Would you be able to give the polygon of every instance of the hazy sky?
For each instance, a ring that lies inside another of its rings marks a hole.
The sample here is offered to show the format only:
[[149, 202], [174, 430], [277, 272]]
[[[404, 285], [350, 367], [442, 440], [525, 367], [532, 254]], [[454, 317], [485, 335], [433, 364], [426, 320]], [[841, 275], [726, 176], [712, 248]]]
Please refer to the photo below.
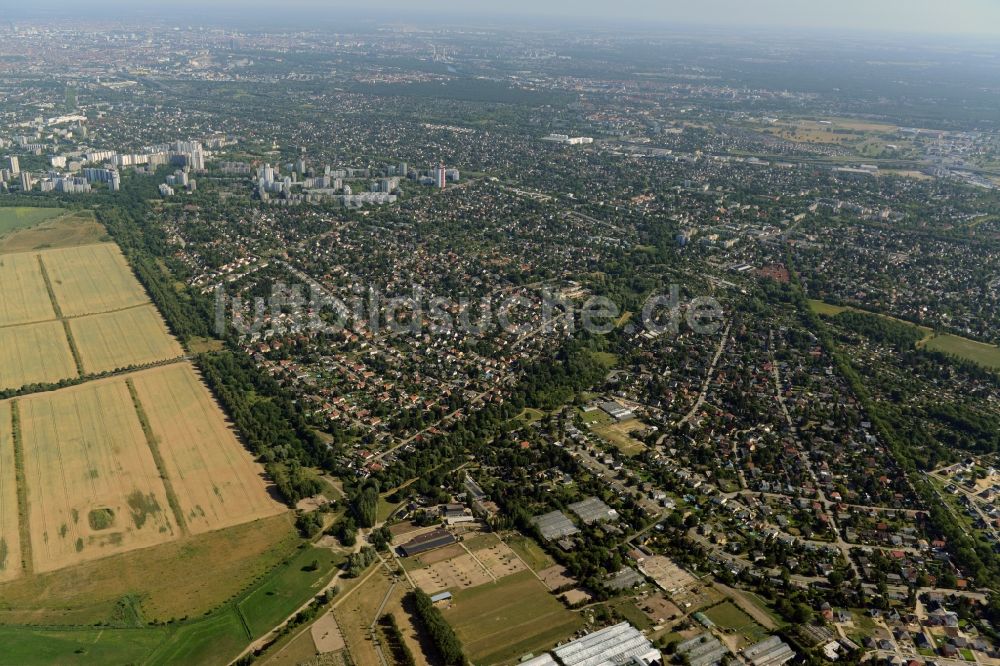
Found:
[[373, 2], [334, 0], [106, 0], [78, 3], [61, 0], [0, 0], [0, 18], [43, 14], [67, 16], [115, 13], [123, 18], [136, 13], [170, 16], [180, 21], [197, 21], [200, 17], [216, 19], [227, 15], [253, 21], [282, 23], [313, 18], [358, 17], [364, 15], [380, 21], [411, 20], [422, 16], [429, 21], [450, 17], [458, 21], [496, 17], [523, 20], [543, 16], [548, 26], [554, 18], [564, 18], [577, 24], [583, 18], [634, 24], [701, 25], [733, 28], [741, 26], [791, 28], [995, 35], [1000, 36], [1000, 0], [377, 0]]

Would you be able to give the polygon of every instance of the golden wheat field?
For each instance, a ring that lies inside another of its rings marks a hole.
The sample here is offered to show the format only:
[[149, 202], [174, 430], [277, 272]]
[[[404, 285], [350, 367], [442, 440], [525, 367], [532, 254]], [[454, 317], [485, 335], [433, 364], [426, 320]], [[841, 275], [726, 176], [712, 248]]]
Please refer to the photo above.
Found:
[[6, 328], [0, 328], [0, 390], [17, 389], [30, 384], [47, 384], [78, 376], [77, 369], [62, 322], [52, 321]]
[[16, 400], [19, 413], [33, 562], [35, 572], [51, 571], [75, 563], [168, 541], [176, 535], [166, 493], [124, 379], [115, 377], [57, 391], [32, 395]]
[[145, 412], [164, 462], [165, 471], [172, 484], [189, 530], [195, 534], [242, 523], [283, 512], [286, 508], [270, 497], [265, 485], [262, 466], [256, 463], [236, 437], [213, 398], [189, 363], [179, 363], [133, 374], [130, 378]]
[[55, 313], [48, 296], [37, 255], [28, 253], [18, 254], [0, 255], [0, 327], [55, 319]]
[[182, 348], [170, 334], [157, 310], [151, 304], [119, 311], [71, 319], [69, 325], [80, 356], [85, 374], [94, 374], [126, 367], [143, 365], [176, 358], [183, 354]]
[[63, 316], [70, 317], [114, 311], [149, 302], [149, 298], [136, 279], [117, 245], [109, 243], [91, 245], [43, 251], [39, 255], [48, 275], [55, 297]]

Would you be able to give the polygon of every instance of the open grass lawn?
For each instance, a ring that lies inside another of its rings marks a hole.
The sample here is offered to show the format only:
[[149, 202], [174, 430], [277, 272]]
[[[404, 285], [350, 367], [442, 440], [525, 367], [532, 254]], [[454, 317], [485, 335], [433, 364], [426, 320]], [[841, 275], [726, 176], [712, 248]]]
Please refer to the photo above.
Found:
[[168, 636], [167, 640], [161, 643], [145, 663], [149, 665], [194, 664], [225, 664], [234, 659], [250, 640], [242, 623], [234, 610], [230, 607], [222, 611], [198, 620], [181, 625]]
[[[200, 616], [239, 594], [295, 552], [299, 542], [290, 512], [282, 515], [168, 543], [157, 547], [109, 557], [59, 571], [22, 578], [0, 585], [0, 623], [11, 625], [91, 625], [110, 621], [115, 615], [115, 605], [125, 594], [136, 594], [141, 600], [141, 611], [146, 621], [161, 621]], [[218, 575], [224, 568], [226, 575]]]
[[613, 445], [626, 456], [634, 456], [645, 451], [646, 447], [642, 442], [634, 438], [629, 434], [630, 430], [641, 428], [643, 424], [631, 419], [623, 422], [590, 426], [593, 432]]
[[377, 522], [384, 522], [389, 518], [402, 503], [393, 503], [388, 501], [384, 496], [380, 496], [378, 501], [377, 512]]
[[634, 602], [631, 597], [623, 597], [607, 602], [606, 606], [615, 611], [639, 630], [644, 631], [652, 627], [652, 622], [649, 618]]
[[606, 425], [612, 423], [611, 417], [603, 411], [599, 409], [594, 409], [590, 411], [585, 411], [581, 410], [581, 419], [585, 424], [592, 425]]
[[956, 356], [973, 362], [990, 369], [1000, 369], [1000, 347], [991, 345], [949, 334], [929, 338], [924, 345], [928, 349]]
[[766, 636], [766, 631], [742, 610], [730, 601], [726, 601], [702, 612], [720, 628], [743, 636], [747, 644], [751, 644], [760, 641]]
[[565, 609], [559, 601], [546, 590], [542, 584], [531, 572], [524, 571], [503, 578], [496, 582], [454, 592], [453, 604], [443, 612], [446, 619], [452, 624], [468, 655], [475, 663], [494, 664], [512, 661], [529, 652], [536, 654], [567, 638], [584, 625], [582, 617]]
[[828, 316], [834, 316], [850, 308], [847, 307], [830, 304], [820, 300], [813, 299], [809, 299], [808, 304], [811, 310], [817, 314]]
[[545, 413], [540, 410], [532, 408], [526, 408], [515, 418], [525, 424], [530, 424], [540, 420], [545, 416]]
[[92, 665], [97, 666], [116, 663], [144, 663], [159, 644], [174, 630], [168, 627], [145, 629], [108, 629], [52, 630], [23, 627], [0, 627], [0, 666], [22, 666], [34, 664]]
[[520, 535], [516, 535], [505, 540], [507, 544], [527, 565], [530, 568], [536, 572], [543, 570], [555, 565], [554, 561], [532, 538]]
[[22, 226], [5, 233], [0, 232], [0, 254], [33, 251], [108, 242], [110, 238], [106, 230], [94, 217], [92, 211], [60, 211], [65, 214], [55, 216], [29, 226]]
[[32, 227], [42, 222], [59, 216], [65, 213], [65, 209], [55, 208], [13, 207], [0, 207], [0, 236], [4, 236], [13, 231]]
[[243, 614], [254, 636], [261, 636], [298, 608], [304, 600], [318, 593], [330, 580], [344, 559], [344, 555], [332, 553], [329, 549], [321, 549], [308, 546], [301, 549], [288, 563], [283, 565], [271, 576], [267, 582], [248, 594], [239, 605], [239, 609]]
[[615, 354], [607, 352], [592, 352], [592, 356], [599, 364], [608, 369], [614, 368], [618, 364], [619, 360], [618, 356]]
[[[290, 613], [315, 595], [317, 579], [329, 577], [330, 569], [324, 563], [313, 572], [302, 572], [302, 565], [312, 563], [314, 550], [311, 546], [297, 552], [286, 562], [265, 571], [258, 581], [237, 595], [233, 603], [225, 603], [205, 616], [189, 605], [190, 619], [182, 618], [162, 626], [149, 626], [131, 629], [97, 629], [90, 627], [49, 629], [19, 626], [0, 626], [0, 665], [13, 664], [28, 666], [56, 663], [63, 664], [227, 664], [251, 641], [247, 627], [236, 610], [240, 608], [254, 632], [263, 633]], [[185, 562], [183, 573], [206, 584], [212, 579], [224, 584], [233, 582], [230, 576], [219, 576], [220, 569], [232, 570], [234, 553], [239, 551], [220, 543], [208, 547], [219, 557], [219, 565], [203, 567], [203, 560]], [[148, 562], [142, 573], [147, 585], [167, 587], [164, 571], [177, 566], [175, 560], [166, 560], [160, 570]], [[250, 536], [260, 537], [280, 530], [280, 524], [269, 527], [258, 524]], [[259, 555], [252, 563], [256, 566], [267, 560]], [[184, 585], [179, 577], [170, 579], [171, 584]], [[76, 570], [83, 585], [92, 584]], [[133, 565], [137, 555], [132, 555], [125, 564]], [[183, 554], [173, 553], [177, 561], [183, 560]], [[285, 526], [290, 532], [292, 525], [286, 517]], [[241, 564], [237, 553], [236, 567]], [[292, 542], [299, 542], [292, 533]], [[155, 569], [157, 576], [148, 576]]]

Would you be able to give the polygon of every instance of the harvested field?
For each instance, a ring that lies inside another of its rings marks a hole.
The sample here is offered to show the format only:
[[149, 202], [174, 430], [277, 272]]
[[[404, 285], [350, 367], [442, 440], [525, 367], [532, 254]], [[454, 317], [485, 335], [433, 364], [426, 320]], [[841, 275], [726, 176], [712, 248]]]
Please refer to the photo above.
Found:
[[108, 312], [148, 303], [149, 299], [132, 272], [118, 246], [110, 243], [43, 251], [40, 255], [62, 314], [67, 317]]
[[165, 542], [174, 537], [175, 527], [167, 507], [166, 492], [123, 380], [117, 379], [94, 382], [52, 393], [39, 394], [18, 400], [34, 569], [42, 573], [103, 556]]
[[238, 524], [284, 512], [285, 507], [272, 498], [263, 479], [263, 470], [240, 443], [214, 400], [189, 363], [179, 363], [129, 375], [146, 416], [167, 475], [175, 492], [188, 529], [195, 534]]
[[80, 355], [85, 374], [94, 374], [134, 366], [140, 366], [183, 356], [183, 349], [169, 333], [165, 324], [153, 305], [145, 305], [115, 312], [82, 317], [69, 320], [69, 325]]
[[12, 424], [12, 410], [9, 402], [0, 402], [0, 581], [8, 581], [21, 575], [21, 547], [20, 543], [18, 497]]
[[12, 254], [0, 256], [0, 323], [0, 327], [51, 320], [55, 318], [55, 313], [48, 295], [38, 259], [35, 254]]
[[49, 384], [77, 376], [77, 368], [62, 324], [59, 320], [0, 329], [0, 390], [17, 389], [30, 384]]

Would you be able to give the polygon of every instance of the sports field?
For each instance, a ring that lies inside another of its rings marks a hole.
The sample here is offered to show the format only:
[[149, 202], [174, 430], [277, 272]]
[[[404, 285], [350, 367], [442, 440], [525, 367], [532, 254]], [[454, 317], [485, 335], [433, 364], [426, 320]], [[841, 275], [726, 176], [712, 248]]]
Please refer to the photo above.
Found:
[[77, 370], [62, 323], [58, 321], [40, 323], [0, 329], [0, 390], [9, 389], [17, 389], [30, 384], [49, 384], [77, 376]]
[[183, 354], [182, 348], [169, 333], [165, 324], [153, 305], [146, 305], [119, 311], [71, 319], [69, 325], [80, 355], [85, 374], [93, 374], [133, 366], [138, 366], [176, 358]]
[[14, 445], [12, 433], [12, 416], [10, 403], [0, 402], [0, 582], [15, 578], [21, 574], [21, 559], [18, 514], [18, 495], [16, 481]]
[[36, 254], [18, 254], [0, 255], [0, 327], [50, 320], [55, 319], [55, 313], [48, 295]]
[[117, 245], [109, 243], [42, 251], [40, 256], [47, 272], [55, 297], [63, 315], [67, 317], [109, 312], [148, 303], [149, 299], [133, 274]]
[[123, 379], [117, 378], [93, 382], [51, 393], [35, 394], [18, 400], [34, 571], [45, 572], [106, 555], [165, 542], [175, 534], [164, 487]]
[[179, 363], [137, 373], [130, 376], [163, 460], [165, 471], [172, 484], [189, 530], [195, 534], [277, 514], [286, 510], [268, 494], [263, 478], [263, 470], [240, 443], [224, 419], [222, 412], [189, 363]]

